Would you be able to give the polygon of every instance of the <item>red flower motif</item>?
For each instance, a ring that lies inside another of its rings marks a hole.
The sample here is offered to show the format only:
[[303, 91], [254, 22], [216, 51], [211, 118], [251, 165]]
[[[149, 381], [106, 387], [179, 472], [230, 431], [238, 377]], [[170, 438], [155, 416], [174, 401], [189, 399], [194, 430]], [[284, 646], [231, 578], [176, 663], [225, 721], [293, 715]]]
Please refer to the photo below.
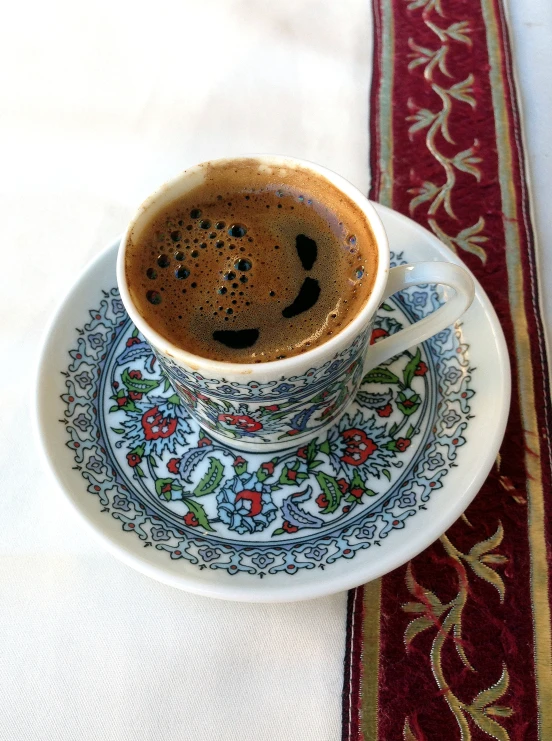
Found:
[[126, 455], [129, 466], [133, 467], [136, 467], [142, 460], [141, 456], [135, 453], [130, 453]]
[[116, 399], [118, 406], [123, 406], [128, 402], [128, 398], [124, 396], [122, 397], [120, 397]]
[[361, 498], [363, 494], [363, 489], [358, 487], [351, 489], [350, 494], [357, 499]]
[[297, 471], [290, 469], [288, 469], [287, 476], [290, 480], [295, 481], [297, 477]]
[[271, 405], [266, 407], [265, 406], [266, 411], [273, 412], [279, 411], [279, 406], [277, 405]]
[[325, 494], [321, 493], [316, 499], [315, 501], [318, 506], [322, 509], [323, 509], [327, 507], [329, 503], [327, 498]]
[[289, 522], [285, 519], [282, 526], [285, 531], [289, 533], [294, 533], [298, 531], [298, 527], [293, 525]]
[[380, 338], [388, 336], [389, 333], [384, 329], [382, 328], [377, 328], [372, 331], [372, 332], [370, 340], [370, 345], [373, 345]]
[[193, 527], [199, 526], [199, 522], [196, 517], [192, 512], [188, 512], [183, 518], [186, 525]]
[[178, 467], [180, 463], [181, 459], [179, 458], [174, 458], [170, 459], [167, 465], [167, 470], [171, 473], [175, 474], [175, 475], [179, 473]]
[[234, 459], [233, 466], [235, 467], [246, 463], [246, 461], [243, 457], [239, 456], [238, 456]]
[[132, 378], [141, 379], [142, 377], [142, 375], [141, 371], [137, 370], [131, 370], [129, 373], [129, 377]]
[[209, 397], [201, 393], [197, 393], [197, 398], [203, 401], [208, 401], [210, 400]]
[[170, 482], [168, 482], [162, 486], [161, 489], [161, 493], [166, 493], [171, 491], [172, 490], [172, 486]]
[[347, 481], [343, 478], [342, 478], [336, 481], [340, 490], [344, 495], [346, 493], [349, 487], [349, 485]]
[[155, 406], [144, 413], [142, 417], [142, 425], [146, 440], [153, 440], [170, 437], [175, 432], [177, 425], [177, 418], [165, 418], [159, 410], [157, 406]]
[[347, 464], [357, 466], [362, 464], [379, 448], [366, 434], [363, 430], [352, 428], [343, 432], [342, 437], [346, 445], [345, 451], [343, 456], [341, 456], [341, 460]]
[[428, 370], [428, 368], [426, 364], [422, 361], [420, 361], [415, 370], [414, 375], [418, 376], [422, 376], [426, 374]]
[[138, 344], [140, 343], [140, 339], [137, 337], [132, 337], [127, 340], [126, 345], [128, 347], [130, 347], [136, 344]]
[[292, 429], [287, 432], [287, 435], [295, 435], [299, 433], [301, 431], [297, 429]]
[[236, 495], [236, 502], [244, 500], [250, 502], [249, 512], [245, 516], [253, 517], [261, 513], [262, 507], [261, 492], [253, 490], [243, 490]]
[[271, 462], [266, 462], [261, 465], [261, 467], [267, 474], [268, 475], [272, 475], [274, 471], [274, 464]]
[[298, 457], [300, 457], [304, 459], [306, 459], [307, 455], [307, 447], [305, 446], [299, 449], [298, 449], [297, 453]]
[[376, 410], [377, 414], [381, 417], [388, 417], [391, 415], [392, 411], [392, 406], [389, 402], [387, 405]]
[[113, 388], [116, 389], [119, 387], [119, 383], [115, 381], [114, 383], [113, 381]]
[[130, 399], [134, 401], [141, 400], [143, 396], [143, 393], [139, 392], [130, 391], [129, 394]]
[[205, 447], [211, 445], [212, 445], [212, 441], [208, 438], [207, 437], [203, 437], [198, 440], [198, 447]]
[[412, 408], [410, 407], [414, 406], [414, 402], [411, 401], [413, 400], [407, 399], [401, 402], [403, 406], [407, 408]]
[[396, 444], [397, 448], [400, 452], [404, 452], [410, 445], [411, 444], [411, 440], [407, 438], [400, 438], [396, 440]]
[[262, 429], [263, 425], [251, 417], [246, 415], [219, 414], [218, 417], [218, 421], [223, 422], [228, 425], [235, 426], [239, 429], [248, 432], [255, 432]]

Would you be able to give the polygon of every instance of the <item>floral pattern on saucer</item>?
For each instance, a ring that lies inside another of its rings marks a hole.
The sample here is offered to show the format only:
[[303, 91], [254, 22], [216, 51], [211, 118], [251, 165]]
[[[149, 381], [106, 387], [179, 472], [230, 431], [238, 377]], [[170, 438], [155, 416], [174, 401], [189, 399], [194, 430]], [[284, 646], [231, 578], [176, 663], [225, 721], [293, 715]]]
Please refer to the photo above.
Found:
[[[146, 545], [166, 552], [168, 558], [185, 560], [201, 568], [222, 569], [230, 574], [243, 573], [264, 577], [280, 572], [292, 574], [301, 569], [324, 568], [343, 558], [353, 558], [357, 551], [378, 545], [392, 530], [403, 528], [441, 484], [459, 454], [470, 420], [471, 371], [461, 329], [452, 327], [368, 373], [349, 411], [331, 430], [306, 444], [271, 454], [243, 453], [213, 440], [190, 418], [153, 354], [126, 315], [116, 288], [104, 291], [70, 354], [71, 361], [66, 371], [65, 415], [68, 443], [90, 494], [97, 497], [101, 510], [119, 520], [124, 531], [134, 532]], [[372, 342], [399, 330], [405, 324], [432, 311], [440, 302], [436, 288], [413, 288], [381, 306], [372, 334]]]

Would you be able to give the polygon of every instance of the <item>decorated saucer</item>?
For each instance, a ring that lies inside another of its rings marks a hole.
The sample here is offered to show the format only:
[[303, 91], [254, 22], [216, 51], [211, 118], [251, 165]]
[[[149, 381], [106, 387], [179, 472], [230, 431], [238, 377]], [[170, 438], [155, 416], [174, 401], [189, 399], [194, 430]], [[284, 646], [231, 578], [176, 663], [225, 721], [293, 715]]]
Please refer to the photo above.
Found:
[[[118, 241], [105, 250], [86, 270], [56, 314], [47, 335], [41, 357], [37, 393], [38, 431], [49, 466], [69, 502], [114, 554], [141, 571], [168, 584], [200, 594], [244, 601], [294, 601], [330, 594], [372, 580], [407, 561], [440, 536], [469, 505], [493, 465], [504, 431], [510, 399], [510, 373], [504, 337], [492, 306], [478, 283], [475, 302], [459, 323], [369, 372], [348, 411], [335, 426], [308, 444], [273, 453], [245, 453], [211, 439], [184, 410], [151, 351], [126, 314], [114, 280]], [[392, 264], [433, 260], [461, 261], [424, 228], [385, 207], [377, 206], [390, 240]], [[372, 338], [373, 343], [431, 312], [442, 300], [441, 289], [430, 285], [407, 290], [381, 305]]]

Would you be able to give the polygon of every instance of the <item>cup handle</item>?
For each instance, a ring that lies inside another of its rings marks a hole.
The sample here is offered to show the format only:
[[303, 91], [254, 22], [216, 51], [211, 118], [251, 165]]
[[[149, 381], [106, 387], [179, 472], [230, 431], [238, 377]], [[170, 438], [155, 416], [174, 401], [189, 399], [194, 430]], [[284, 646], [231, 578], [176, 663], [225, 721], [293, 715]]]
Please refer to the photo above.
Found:
[[397, 266], [390, 270], [388, 280], [382, 301], [399, 291], [412, 286], [424, 284], [442, 284], [452, 288], [456, 292], [446, 303], [430, 315], [391, 336], [381, 340], [369, 348], [366, 358], [364, 373], [392, 357], [436, 334], [456, 321], [469, 307], [473, 301], [475, 290], [473, 279], [467, 270], [455, 264], [447, 262], [424, 262], [418, 264]]

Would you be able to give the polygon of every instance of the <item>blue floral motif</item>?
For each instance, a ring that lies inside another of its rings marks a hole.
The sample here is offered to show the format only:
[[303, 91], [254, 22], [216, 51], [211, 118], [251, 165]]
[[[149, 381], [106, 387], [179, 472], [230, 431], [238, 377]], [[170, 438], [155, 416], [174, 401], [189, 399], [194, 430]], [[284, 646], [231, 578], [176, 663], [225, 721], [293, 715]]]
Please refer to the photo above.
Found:
[[429, 470], [433, 471], [444, 466], [445, 462], [442, 455], [438, 452], [433, 452], [430, 456], [427, 461], [427, 466]]
[[415, 307], [424, 307], [427, 302], [428, 295], [426, 292], [418, 291], [413, 291], [412, 296], [412, 301]]
[[403, 508], [415, 506], [416, 502], [416, 492], [411, 489], [401, 495], [399, 502], [399, 507]]
[[101, 333], [97, 332], [88, 336], [88, 341], [90, 345], [93, 349], [98, 349], [102, 347], [104, 342], [104, 338]]
[[444, 424], [447, 428], [451, 428], [458, 424], [461, 420], [460, 416], [457, 412], [452, 409], [449, 409], [442, 419]]
[[112, 305], [112, 310], [114, 314], [123, 314], [125, 310], [124, 311], [124, 306], [122, 300], [118, 298], [113, 298], [111, 303]]
[[448, 327], [447, 329], [443, 330], [435, 336], [435, 340], [440, 344], [444, 344], [448, 341], [450, 337], [451, 331]]
[[127, 497], [123, 495], [117, 494], [113, 497], [113, 502], [112, 504], [113, 508], [127, 512], [130, 510], [130, 506]]
[[170, 537], [166, 530], [159, 526], [151, 528], [151, 536], [154, 541], [169, 541]]
[[361, 541], [371, 541], [374, 537], [376, 530], [376, 524], [363, 524], [358, 530], [355, 534], [357, 539]]
[[93, 379], [90, 374], [86, 371], [82, 371], [81, 373], [75, 376], [75, 379], [81, 388], [85, 389], [89, 387], [93, 384]]
[[258, 553], [250, 560], [257, 566], [261, 569], [265, 569], [272, 565], [275, 561], [275, 558], [271, 555], [267, 553]]
[[198, 553], [202, 558], [204, 562], [209, 562], [220, 557], [221, 553], [219, 549], [206, 546], [200, 549], [199, 549]]
[[451, 367], [446, 370], [444, 375], [445, 379], [451, 384], [456, 383], [463, 375], [461, 371], [456, 367]]
[[101, 458], [95, 455], [91, 455], [87, 463], [86, 467], [90, 470], [98, 474], [102, 473], [103, 462]]
[[217, 496], [218, 512], [221, 519], [232, 530], [242, 534], [262, 531], [275, 519], [277, 510], [272, 500], [270, 487], [258, 481], [257, 476], [246, 477], [236, 476], [225, 484]]
[[86, 431], [90, 427], [92, 423], [90, 418], [82, 412], [73, 420], [74, 426], [78, 427], [82, 432]]
[[326, 556], [328, 552], [328, 548], [321, 546], [314, 546], [304, 550], [304, 555], [313, 560], [318, 562], [322, 560]]

